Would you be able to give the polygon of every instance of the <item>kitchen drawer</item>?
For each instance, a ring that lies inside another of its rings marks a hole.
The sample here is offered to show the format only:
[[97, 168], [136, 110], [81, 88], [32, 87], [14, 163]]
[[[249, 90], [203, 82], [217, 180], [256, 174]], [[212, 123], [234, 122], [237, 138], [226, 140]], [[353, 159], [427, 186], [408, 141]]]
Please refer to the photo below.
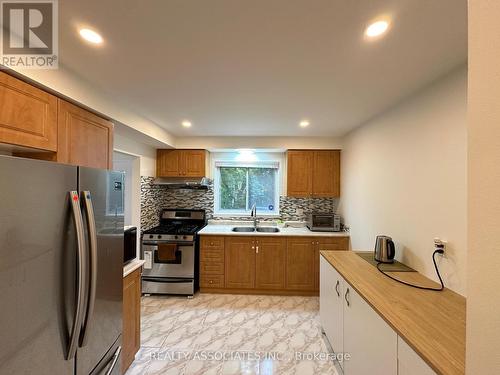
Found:
[[224, 275], [212, 275], [210, 276], [202, 276], [200, 279], [200, 286], [203, 288], [224, 288]]
[[339, 238], [325, 238], [317, 240], [319, 248], [320, 251], [325, 250], [348, 250], [349, 248], [349, 238], [347, 237], [343, 237]]
[[223, 275], [224, 273], [224, 263], [222, 262], [202, 262], [204, 261], [200, 262], [200, 272], [202, 276], [209, 275]]
[[220, 262], [224, 263], [224, 249], [212, 249], [202, 248], [200, 252], [201, 253], [200, 257], [202, 262]]
[[201, 248], [204, 249], [224, 249], [224, 237], [212, 236], [202, 236], [201, 239]]

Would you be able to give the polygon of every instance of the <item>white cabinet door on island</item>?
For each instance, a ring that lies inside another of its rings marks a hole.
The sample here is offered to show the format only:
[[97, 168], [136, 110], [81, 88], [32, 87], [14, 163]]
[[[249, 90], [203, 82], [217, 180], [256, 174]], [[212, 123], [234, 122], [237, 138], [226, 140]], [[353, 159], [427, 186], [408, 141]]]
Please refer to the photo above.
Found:
[[434, 375], [436, 374], [415, 351], [400, 337], [398, 337], [398, 375]]
[[350, 355], [349, 360], [344, 361], [344, 375], [361, 375], [365, 374], [376, 375], [397, 375], [397, 334], [368, 304], [350, 285], [346, 283], [344, 294], [344, 352]]
[[[321, 256], [320, 259], [320, 318], [322, 327], [333, 350], [337, 355], [342, 354], [344, 350], [343, 345], [343, 312], [344, 280], [332, 266]], [[342, 367], [342, 355], [336, 358], [338, 358]]]

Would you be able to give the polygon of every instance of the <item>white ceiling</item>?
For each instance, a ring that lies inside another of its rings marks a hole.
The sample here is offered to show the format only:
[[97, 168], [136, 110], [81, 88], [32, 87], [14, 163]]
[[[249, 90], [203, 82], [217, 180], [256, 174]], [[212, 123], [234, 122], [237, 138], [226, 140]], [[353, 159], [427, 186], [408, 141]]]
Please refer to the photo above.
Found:
[[[60, 1], [60, 63], [105, 94], [118, 104], [127, 107], [178, 136], [335, 136], [342, 135], [453, 68], [467, 60], [467, 0], [115, 0], [114, 0]], [[368, 42], [362, 37], [366, 24], [382, 15], [389, 15], [393, 20], [390, 32], [381, 40]], [[76, 32], [79, 26], [92, 26], [105, 37], [105, 45], [96, 48], [82, 41]], [[310, 119], [311, 125], [305, 129], [299, 128], [298, 123], [303, 118]], [[179, 124], [185, 118], [193, 122], [192, 128], [185, 129]]]

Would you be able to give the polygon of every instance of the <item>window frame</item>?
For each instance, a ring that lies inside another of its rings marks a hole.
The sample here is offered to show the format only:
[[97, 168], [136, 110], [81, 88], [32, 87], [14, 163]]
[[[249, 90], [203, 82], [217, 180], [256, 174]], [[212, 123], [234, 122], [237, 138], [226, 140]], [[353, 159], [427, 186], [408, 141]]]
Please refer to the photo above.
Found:
[[[214, 205], [213, 210], [215, 217], [250, 217], [252, 211], [248, 210], [220, 210], [220, 188], [221, 178], [220, 167], [259, 168], [264, 168], [275, 169], [275, 209], [271, 212], [264, 212], [261, 210], [257, 210], [257, 217], [280, 218], [280, 195], [281, 173], [281, 165], [279, 160], [262, 160], [249, 162], [217, 160], [213, 164], [213, 171], [214, 181], [213, 185], [214, 191]], [[249, 191], [247, 180], [247, 200], [248, 198]]]

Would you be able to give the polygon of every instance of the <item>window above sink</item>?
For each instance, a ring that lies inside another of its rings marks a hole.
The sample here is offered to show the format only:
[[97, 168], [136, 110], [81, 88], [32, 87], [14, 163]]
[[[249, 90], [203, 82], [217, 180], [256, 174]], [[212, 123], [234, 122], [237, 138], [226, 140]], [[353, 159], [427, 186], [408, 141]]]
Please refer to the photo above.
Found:
[[214, 212], [215, 216], [237, 216], [241, 217], [250, 216], [252, 205], [256, 203], [257, 213], [257, 217], [268, 216], [279, 216], [279, 201], [281, 185], [280, 157], [282, 157], [282, 153], [276, 153], [275, 160], [261, 160], [241, 161], [236, 158], [232, 160], [214, 160], [213, 165], [214, 187]]

